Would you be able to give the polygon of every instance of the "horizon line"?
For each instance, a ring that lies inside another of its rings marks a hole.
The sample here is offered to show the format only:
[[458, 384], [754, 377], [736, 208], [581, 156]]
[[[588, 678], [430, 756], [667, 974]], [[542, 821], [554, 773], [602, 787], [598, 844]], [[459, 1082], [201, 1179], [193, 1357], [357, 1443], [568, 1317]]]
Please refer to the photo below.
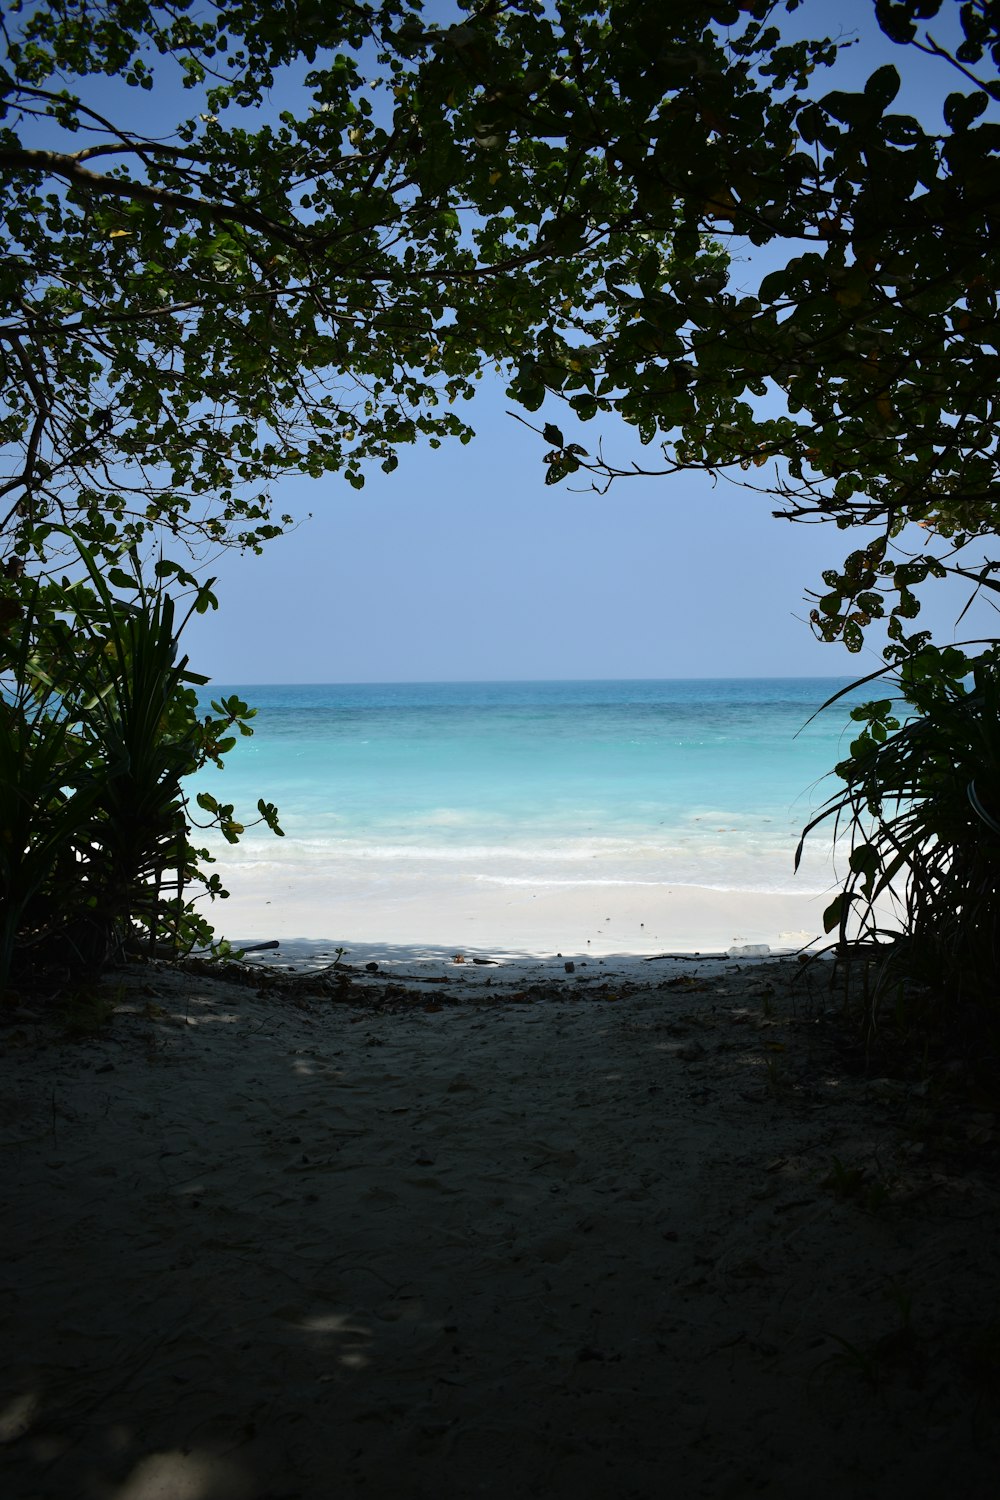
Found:
[[315, 678], [279, 681], [271, 680], [256, 681], [210, 677], [208, 683], [250, 687], [297, 687], [320, 686], [339, 687], [362, 686], [395, 687], [428, 686], [495, 686], [570, 683], [656, 683], [677, 682], [828, 681], [851, 680], [851, 673], [770, 673], [742, 674], [692, 674], [664, 677], [498, 677], [464, 678], [335, 679]]

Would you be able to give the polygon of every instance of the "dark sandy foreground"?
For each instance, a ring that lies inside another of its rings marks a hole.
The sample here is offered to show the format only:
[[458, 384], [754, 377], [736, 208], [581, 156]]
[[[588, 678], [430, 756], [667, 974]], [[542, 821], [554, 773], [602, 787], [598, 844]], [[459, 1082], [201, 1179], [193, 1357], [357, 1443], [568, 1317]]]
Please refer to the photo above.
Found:
[[922, 1497], [991, 1500], [1000, 1492], [1000, 1214], [993, 1113], [982, 1101], [874, 1076], [842, 1043], [829, 965], [651, 964], [642, 979], [528, 985], [496, 969], [489, 987], [387, 985], [379, 974], [353, 985], [259, 996], [253, 988], [145, 968], [109, 978], [119, 1006], [106, 1030], [68, 1040], [50, 1025], [8, 1013], [0, 1034], [3, 1372], [0, 1393], [0, 1492], [13, 1500], [291, 1500], [642, 1497]]

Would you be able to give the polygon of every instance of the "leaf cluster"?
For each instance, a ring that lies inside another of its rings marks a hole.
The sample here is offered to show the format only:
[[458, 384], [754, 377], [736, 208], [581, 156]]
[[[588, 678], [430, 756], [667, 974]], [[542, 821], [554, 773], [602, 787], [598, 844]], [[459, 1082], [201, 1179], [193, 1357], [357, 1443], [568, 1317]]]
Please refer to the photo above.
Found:
[[[572, 80], [557, 118], [545, 110], [544, 129], [568, 150], [600, 154], [621, 190], [623, 219], [652, 237], [644, 262], [602, 267], [611, 319], [600, 341], [578, 350], [568, 371], [551, 364], [516, 372], [511, 389], [530, 410], [547, 391], [562, 396], [581, 418], [615, 412], [660, 452], [648, 464], [617, 466], [600, 455], [570, 466], [549, 452], [560, 475], [582, 466], [602, 485], [634, 472], [669, 474], [697, 468], [771, 491], [787, 519], [871, 528], [877, 540], [828, 576], [812, 617], [817, 634], [859, 651], [872, 620], [887, 618], [894, 657], [907, 654], [922, 580], [970, 568], [958, 555], [998, 530], [998, 251], [996, 216], [1000, 187], [1000, 33], [994, 7], [909, 0], [874, 7], [890, 40], [932, 54], [945, 81], [941, 124], [897, 110], [900, 70], [882, 65], [855, 92], [829, 88], [823, 74], [851, 39], [784, 42], [771, 20], [782, 6], [672, 6], [669, 24], [627, 1], [605, 7], [577, 7]], [[960, 39], [951, 50], [932, 39], [933, 19], [958, 22]], [[720, 248], [748, 243], [761, 251], [748, 269]], [[927, 543], [916, 560], [898, 550], [916, 524]], [[519, 123], [524, 135], [543, 126], [536, 108]], [[817, 27], [830, 14], [814, 5]]]
[[[194, 904], [197, 895], [225, 896], [218, 875], [205, 873], [209, 852], [195, 846], [184, 780], [210, 761], [219, 765], [239, 734], [250, 735], [253, 711], [235, 696], [213, 703], [211, 714], [200, 715], [196, 687], [204, 682], [177, 651], [181, 622], [162, 581], [147, 589], [136, 576], [107, 579], [89, 550], [77, 541], [86, 579], [37, 584], [6, 613], [0, 641], [0, 989], [10, 982], [54, 983], [88, 976], [125, 948], [178, 952], [211, 941], [211, 928]], [[231, 808], [199, 799], [230, 843], [244, 830]], [[275, 808], [261, 800], [259, 817], [280, 835]], [[131, 587], [131, 600], [111, 591], [119, 581]]]
[[[595, 138], [582, 145], [555, 138], [595, 86], [607, 18], [577, 3], [556, 19], [530, 1], [482, 8], [445, 26], [425, 25], [415, 0], [336, 7], [242, 3], [199, 18], [187, 3], [165, 10], [131, 0], [111, 10], [93, 0], [13, 6], [6, 22], [7, 58], [0, 80], [0, 447], [8, 458], [0, 489], [0, 537], [10, 557], [44, 561], [55, 524], [70, 525], [99, 553], [168, 532], [195, 548], [207, 542], [260, 546], [288, 520], [272, 513], [269, 485], [283, 473], [339, 474], [360, 488], [369, 462], [392, 470], [402, 444], [471, 435], [458, 410], [489, 363], [518, 371], [518, 395], [535, 407], [549, 384], [570, 385], [593, 411], [595, 347], [622, 310], [606, 293], [607, 263], [628, 283], [655, 284], [673, 211], [668, 202], [634, 229], [630, 201]], [[93, 79], [114, 74], [136, 89], [188, 90], [204, 108], [179, 119], [172, 135], [148, 134], [97, 109]], [[262, 116], [254, 110], [282, 83], [296, 106]], [[615, 120], [624, 121], [631, 105], [615, 97]]]
[[[462, 6], [429, 22], [415, 0], [330, 7], [248, 0], [222, 9], [38, 2], [10, 7], [0, 97], [0, 183], [6, 238], [0, 269], [0, 438], [10, 469], [0, 488], [5, 546], [25, 560], [45, 556], [47, 520], [74, 524], [98, 550], [166, 529], [187, 541], [260, 545], [285, 523], [272, 514], [269, 485], [281, 473], [340, 474], [359, 487], [370, 461], [392, 469], [401, 444], [471, 436], [459, 410], [490, 363], [507, 371], [511, 396], [530, 412], [555, 394], [582, 420], [616, 414], [659, 450], [658, 473], [699, 468], [774, 488], [786, 517], [873, 528], [888, 549], [876, 567], [834, 569], [812, 617], [817, 632], [859, 650], [872, 619], [889, 618], [891, 639], [906, 653], [919, 582], [996, 528], [997, 236], [1000, 35], [992, 9], [973, 0], [958, 7], [960, 39], [951, 52], [930, 36], [942, 0], [877, 0], [874, 15], [891, 41], [932, 54], [953, 80], [939, 128], [896, 109], [900, 71], [883, 65], [855, 92], [826, 87], [823, 74], [850, 41], [827, 38], [819, 5], [813, 38], [788, 42], [779, 23], [791, 0], [674, 0], [668, 15], [640, 0], [565, 0], [555, 11], [528, 0]], [[200, 104], [166, 136], [146, 134], [95, 109], [91, 82], [104, 74]], [[550, 482], [587, 469], [605, 483], [624, 471], [561, 443], [546, 454]], [[912, 522], [927, 534], [927, 566], [897, 567], [891, 551]], [[759, 246], [774, 269], [750, 277], [726, 252], [725, 243]], [[281, 87], [290, 107], [260, 113], [269, 90]]]
[[[861, 936], [877, 943], [896, 936], [895, 926], [884, 927], [884, 914], [892, 909], [906, 940], [895, 943], [876, 987], [875, 1003], [902, 978], [933, 984], [938, 1001], [961, 1007], [964, 1019], [997, 1035], [996, 973], [1000, 952], [1000, 659], [995, 648], [972, 659], [957, 647], [916, 652], [900, 671], [904, 705], [889, 698], [858, 705], [851, 714], [861, 728], [838, 772], [845, 783], [807, 829], [803, 839], [819, 824], [831, 824], [835, 837], [844, 831], [850, 845], [849, 866], [842, 889], [825, 913], [826, 930], [837, 933], [842, 944]], [[954, 1030], [957, 1010], [945, 1011], [933, 1019]]]

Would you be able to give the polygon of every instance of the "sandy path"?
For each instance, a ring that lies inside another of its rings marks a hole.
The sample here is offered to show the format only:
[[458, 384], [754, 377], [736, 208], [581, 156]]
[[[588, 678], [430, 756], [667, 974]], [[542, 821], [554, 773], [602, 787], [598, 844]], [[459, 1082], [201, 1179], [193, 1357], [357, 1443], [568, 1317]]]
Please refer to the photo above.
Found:
[[963, 1163], [928, 1135], [921, 1089], [846, 1072], [820, 1013], [832, 1004], [825, 975], [790, 964], [674, 966], [637, 988], [608, 974], [583, 992], [552, 988], [550, 999], [391, 1000], [380, 1010], [374, 978], [367, 1006], [284, 998], [153, 969], [128, 976], [110, 1028], [72, 1043], [26, 1020], [1, 1032], [4, 1371], [0, 1396], [4, 1496], [116, 1500], [318, 1500], [322, 1497], [643, 1497], [994, 1497], [1000, 1458], [996, 1421], [1000, 1374], [1000, 1194], [991, 1176], [993, 1116], [979, 1106], [949, 1112]]

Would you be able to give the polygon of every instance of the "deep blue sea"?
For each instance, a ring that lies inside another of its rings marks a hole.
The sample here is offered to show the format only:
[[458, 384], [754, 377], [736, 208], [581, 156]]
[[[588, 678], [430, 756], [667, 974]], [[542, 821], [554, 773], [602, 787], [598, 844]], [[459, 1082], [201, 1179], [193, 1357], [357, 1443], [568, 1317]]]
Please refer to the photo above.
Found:
[[825, 890], [829, 884], [829, 843], [816, 838], [802, 874], [792, 883], [793, 851], [803, 825], [836, 784], [827, 774], [846, 753], [849, 717], [843, 701], [813, 720], [811, 716], [847, 679], [793, 678], [630, 681], [265, 686], [211, 685], [204, 699], [235, 691], [258, 709], [253, 738], [238, 743], [223, 774], [209, 768], [192, 789], [207, 790], [250, 815], [259, 796], [278, 804], [286, 839], [250, 830], [237, 850], [221, 848], [220, 869], [237, 864], [263, 878], [291, 865], [332, 879], [362, 868], [370, 879], [423, 868], [467, 874], [491, 883], [546, 885], [645, 883], [705, 886], [731, 890]]

